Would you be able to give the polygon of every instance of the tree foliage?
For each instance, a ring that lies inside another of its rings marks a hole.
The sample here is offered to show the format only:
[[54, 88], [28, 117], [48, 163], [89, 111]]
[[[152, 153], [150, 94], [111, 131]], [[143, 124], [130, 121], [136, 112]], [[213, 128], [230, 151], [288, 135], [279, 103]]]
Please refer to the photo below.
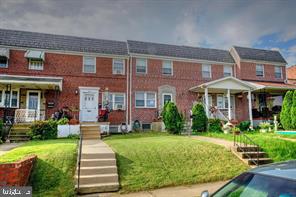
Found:
[[183, 116], [178, 110], [177, 106], [172, 102], [167, 102], [164, 106], [162, 113], [162, 118], [165, 125], [166, 130], [170, 133], [175, 134], [180, 134], [184, 126], [184, 121], [185, 121]]
[[[294, 106], [293, 102], [293, 98], [295, 94], [293, 91], [288, 91], [285, 96], [283, 102], [282, 109], [280, 115], [281, 119], [280, 120], [282, 125], [284, 129], [292, 129], [293, 127], [291, 116], [291, 111], [292, 105]], [[294, 101], [295, 105], [296, 105], [296, 100]], [[296, 108], [292, 111], [295, 111], [296, 113]]]
[[193, 131], [195, 131], [202, 132], [207, 130], [208, 119], [206, 115], [206, 113], [204, 107], [202, 103], [198, 103], [194, 105], [192, 111], [192, 127]]

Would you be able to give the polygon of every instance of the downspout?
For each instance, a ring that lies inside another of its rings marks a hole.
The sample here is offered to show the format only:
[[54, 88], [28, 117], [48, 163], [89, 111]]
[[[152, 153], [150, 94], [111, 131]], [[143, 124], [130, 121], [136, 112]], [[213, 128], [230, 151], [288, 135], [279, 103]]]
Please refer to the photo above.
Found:
[[132, 71], [133, 73], [132, 64], [132, 57], [130, 54], [130, 60], [129, 64], [130, 62], [130, 66], [129, 73], [130, 71], [129, 75], [130, 73], [130, 79], [129, 77], [130, 83], [129, 87], [130, 89], [129, 99], [130, 105], [128, 106], [130, 106], [129, 110], [130, 110], [129, 116], [130, 116], [129, 120], [130, 130], [132, 130]]
[[129, 93], [129, 58], [127, 58], [127, 62], [126, 69], [127, 67], [126, 74], [126, 83], [127, 87], [126, 92], [126, 124], [128, 127], [129, 122], [128, 119], [129, 115], [128, 117], [129, 111], [129, 95], [128, 97]]

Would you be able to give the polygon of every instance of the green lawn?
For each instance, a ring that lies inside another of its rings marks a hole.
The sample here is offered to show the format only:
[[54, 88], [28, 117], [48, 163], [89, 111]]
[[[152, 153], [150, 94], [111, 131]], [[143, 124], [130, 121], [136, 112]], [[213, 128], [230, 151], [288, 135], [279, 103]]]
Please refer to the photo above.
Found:
[[[288, 141], [289, 140], [280, 139], [277, 134], [269, 133], [261, 133], [255, 132], [251, 133], [251, 132], [246, 134], [252, 139], [260, 146], [261, 146], [264, 151], [267, 152], [268, 156], [274, 160], [275, 162], [296, 159], [296, 142]], [[201, 135], [211, 137], [220, 138], [228, 140], [233, 141], [233, 135], [231, 134], [205, 132], [198, 135]]]
[[74, 180], [73, 178], [75, 169], [76, 161], [76, 156], [77, 140], [71, 139], [56, 139], [58, 140], [35, 141], [31, 141], [15, 149], [10, 151], [4, 155], [0, 157], [0, 163], [6, 163], [19, 160], [29, 155], [36, 154], [38, 158], [33, 170], [31, 177], [31, 184], [33, 187], [33, 196], [74, 196]]
[[118, 167], [119, 167], [120, 182], [122, 187], [122, 192], [128, 192], [178, 185], [200, 183], [209, 182], [229, 179], [248, 169], [249, 168], [230, 152], [224, 148], [220, 146], [196, 140], [183, 136], [175, 136], [162, 133], [143, 133], [139, 134], [118, 135], [105, 138], [104, 141], [111, 146], [116, 153]]

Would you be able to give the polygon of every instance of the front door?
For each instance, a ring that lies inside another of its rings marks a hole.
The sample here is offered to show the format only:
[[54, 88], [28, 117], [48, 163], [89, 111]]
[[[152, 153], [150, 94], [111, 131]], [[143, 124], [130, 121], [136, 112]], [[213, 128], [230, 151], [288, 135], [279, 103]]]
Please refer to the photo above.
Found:
[[27, 91], [27, 101], [26, 108], [27, 108], [26, 115], [26, 120], [27, 122], [31, 122], [35, 120], [39, 120], [40, 116], [40, 107], [41, 93], [40, 91], [36, 91], [31, 90]]
[[98, 89], [84, 88], [82, 89], [80, 89], [80, 121], [85, 122], [95, 122], [97, 121], [98, 113]]

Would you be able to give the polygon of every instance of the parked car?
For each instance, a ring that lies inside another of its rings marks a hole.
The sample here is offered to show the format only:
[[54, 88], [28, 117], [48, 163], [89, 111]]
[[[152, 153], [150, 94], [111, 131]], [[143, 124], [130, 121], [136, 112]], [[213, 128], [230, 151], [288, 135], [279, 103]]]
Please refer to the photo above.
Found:
[[225, 185], [215, 192], [214, 194], [210, 195], [208, 191], [202, 192], [201, 197], [239, 197], [237, 196], [245, 197], [292, 197], [296, 197], [296, 159], [291, 161], [283, 162], [266, 165], [259, 167], [255, 168], [240, 175], [236, 177], [230, 181]]

